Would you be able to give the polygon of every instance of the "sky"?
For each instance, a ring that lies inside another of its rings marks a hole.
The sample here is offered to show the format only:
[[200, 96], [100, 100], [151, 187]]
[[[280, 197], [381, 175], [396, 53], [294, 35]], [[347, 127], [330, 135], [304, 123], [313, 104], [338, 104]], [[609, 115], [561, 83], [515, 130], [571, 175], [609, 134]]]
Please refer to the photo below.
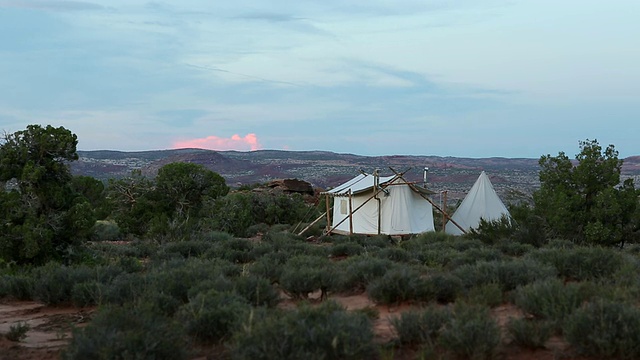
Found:
[[113, 0], [98, 1], [0, 0], [0, 131], [12, 133], [32, 124], [63, 126], [78, 135], [78, 149], [134, 151], [194, 147], [218, 150], [319, 150], [362, 155], [428, 155], [470, 157], [537, 157], [562, 151], [571, 157], [579, 152], [579, 140], [596, 139], [604, 146], [614, 144], [621, 157], [640, 155], [640, 1], [634, 0], [507, 0], [245, 0], [223, 1], [191, 0], [169, 1]]

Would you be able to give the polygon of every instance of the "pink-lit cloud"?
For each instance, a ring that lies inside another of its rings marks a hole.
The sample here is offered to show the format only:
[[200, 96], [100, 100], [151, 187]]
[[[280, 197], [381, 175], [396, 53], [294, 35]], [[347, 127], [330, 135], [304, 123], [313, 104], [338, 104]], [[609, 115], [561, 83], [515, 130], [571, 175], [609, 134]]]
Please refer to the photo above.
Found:
[[173, 147], [174, 149], [183, 148], [197, 148], [213, 150], [259, 150], [263, 148], [254, 132], [242, 137], [239, 135], [235, 134], [229, 138], [223, 138], [216, 136], [208, 136], [204, 138], [200, 138], [178, 141], [174, 142]]

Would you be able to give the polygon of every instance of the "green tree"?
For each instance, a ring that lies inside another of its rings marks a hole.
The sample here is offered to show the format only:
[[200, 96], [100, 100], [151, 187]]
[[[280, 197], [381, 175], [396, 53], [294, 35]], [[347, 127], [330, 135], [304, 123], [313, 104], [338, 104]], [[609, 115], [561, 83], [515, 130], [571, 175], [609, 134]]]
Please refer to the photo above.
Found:
[[109, 214], [109, 209], [106, 203], [105, 191], [105, 187], [103, 182], [90, 176], [72, 176], [71, 185], [74, 191], [85, 198], [90, 203], [94, 210], [98, 219], [105, 219]]
[[165, 165], [159, 169], [156, 179], [156, 189], [159, 198], [166, 209], [167, 213], [172, 217], [177, 216], [186, 216], [197, 214], [201, 206], [204, 199], [209, 198], [214, 199], [226, 195], [229, 190], [223, 177], [199, 164], [177, 162]]
[[3, 186], [0, 195], [1, 208], [0, 213], [0, 256], [6, 260], [22, 263], [42, 263], [52, 258], [62, 258], [72, 246], [79, 245], [88, 235], [95, 221], [92, 208], [84, 198], [77, 196], [71, 185], [72, 177], [67, 163], [79, 159], [76, 152], [77, 136], [63, 127], [29, 125], [27, 129], [10, 134], [5, 134], [0, 144], [0, 183], [12, 183], [16, 186]]
[[175, 240], [189, 237], [193, 229], [199, 221], [200, 208], [206, 199], [215, 199], [228, 193], [229, 189], [221, 176], [201, 165], [188, 163], [171, 163], [161, 167], [155, 179], [150, 179], [142, 175], [140, 171], [134, 171], [129, 177], [117, 180], [110, 180], [107, 190], [108, 198], [113, 211], [112, 215], [122, 230], [138, 236], [153, 235], [170, 236]]
[[541, 188], [534, 193], [535, 211], [544, 218], [551, 236], [559, 236], [576, 242], [606, 245], [622, 245], [627, 241], [635, 241], [638, 234], [638, 192], [635, 188], [632, 179], [627, 179], [621, 184], [620, 179], [622, 160], [618, 158], [618, 153], [612, 144], [603, 150], [596, 140], [580, 141], [580, 152], [573, 163], [562, 151], [555, 157], [544, 155], [539, 159]]
[[108, 205], [112, 211], [111, 215], [123, 232], [130, 234], [141, 236], [147, 233], [151, 219], [153, 218], [158, 211], [157, 203], [154, 197], [155, 184], [152, 179], [143, 176], [140, 170], [133, 170], [130, 176], [120, 179], [110, 179], [106, 190]]

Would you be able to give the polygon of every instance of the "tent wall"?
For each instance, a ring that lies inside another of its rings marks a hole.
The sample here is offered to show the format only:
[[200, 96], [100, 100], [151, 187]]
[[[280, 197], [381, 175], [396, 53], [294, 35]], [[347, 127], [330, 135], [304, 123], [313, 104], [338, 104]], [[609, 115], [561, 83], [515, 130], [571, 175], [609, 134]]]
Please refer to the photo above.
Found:
[[[483, 171], [468, 193], [452, 216], [453, 220], [466, 230], [477, 228], [481, 219], [488, 221], [500, 219], [503, 215], [510, 216], [509, 212], [496, 193], [487, 175]], [[457, 235], [461, 235], [462, 231], [452, 223], [448, 222], [445, 228], [446, 233]]]

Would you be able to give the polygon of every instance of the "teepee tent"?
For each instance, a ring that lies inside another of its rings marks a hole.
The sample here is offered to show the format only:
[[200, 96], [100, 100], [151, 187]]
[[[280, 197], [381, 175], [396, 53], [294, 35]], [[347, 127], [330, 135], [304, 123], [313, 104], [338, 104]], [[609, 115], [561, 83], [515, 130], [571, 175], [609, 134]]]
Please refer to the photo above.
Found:
[[[463, 228], [467, 230], [475, 228], [479, 225], [481, 218], [487, 221], [498, 220], [504, 215], [510, 217], [509, 211], [499, 198], [492, 185], [489, 178], [483, 170], [473, 186], [454, 213], [451, 218]], [[461, 235], [462, 233], [459, 227], [448, 221], [445, 227], [446, 234]]]
[[328, 211], [329, 217], [328, 221], [329, 227], [328, 232], [340, 234], [358, 234], [375, 235], [379, 234], [396, 235], [416, 234], [434, 230], [433, 213], [431, 202], [425, 197], [433, 192], [431, 192], [406, 181], [401, 174], [384, 177], [364, 173], [324, 193], [326, 195], [334, 198], [333, 211]]

